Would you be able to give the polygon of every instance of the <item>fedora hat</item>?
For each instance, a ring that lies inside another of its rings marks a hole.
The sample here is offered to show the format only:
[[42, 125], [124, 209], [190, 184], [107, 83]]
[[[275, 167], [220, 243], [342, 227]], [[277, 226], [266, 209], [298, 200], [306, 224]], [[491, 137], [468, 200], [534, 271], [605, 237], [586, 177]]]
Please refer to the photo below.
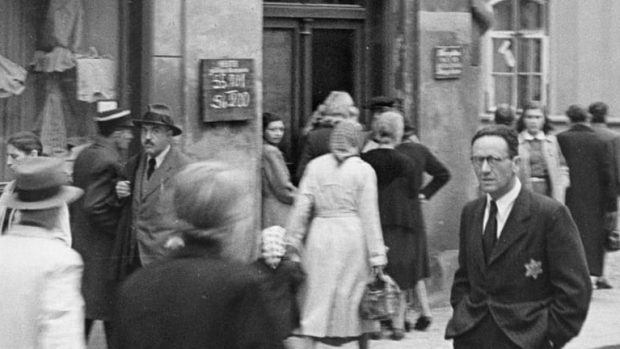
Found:
[[163, 104], [152, 104], [148, 106], [148, 109], [141, 119], [134, 120], [134, 123], [139, 126], [143, 124], [161, 125], [169, 127], [172, 131], [174, 136], [180, 135], [182, 132], [182, 130], [174, 124], [171, 109], [167, 105]]
[[393, 109], [400, 110], [402, 107], [402, 99], [393, 97], [383, 96], [375, 96], [370, 99], [368, 103], [364, 107], [365, 109], [369, 109], [372, 111], [380, 111], [386, 109]]
[[0, 204], [14, 209], [23, 210], [39, 210], [52, 208], [61, 206], [66, 203], [70, 203], [78, 199], [83, 193], [82, 189], [72, 186], [66, 185], [67, 181], [67, 175], [64, 169], [64, 163], [61, 159], [48, 157], [35, 157], [37, 158], [26, 159], [14, 167], [14, 171], [16, 176], [14, 192], [10, 195], [6, 195], [0, 200]]
[[131, 112], [127, 109], [113, 109], [108, 111], [100, 112], [94, 119], [100, 127], [111, 128], [122, 128], [120, 127], [132, 128], [134, 125], [130, 118]]

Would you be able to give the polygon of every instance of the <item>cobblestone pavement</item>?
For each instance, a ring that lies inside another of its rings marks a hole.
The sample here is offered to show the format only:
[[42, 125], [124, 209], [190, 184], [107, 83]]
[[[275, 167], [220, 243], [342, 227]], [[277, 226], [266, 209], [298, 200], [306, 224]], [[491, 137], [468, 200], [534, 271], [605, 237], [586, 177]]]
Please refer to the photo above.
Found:
[[[620, 349], [620, 251], [608, 255], [606, 265], [607, 278], [615, 288], [608, 290], [595, 290], [593, 296], [588, 316], [580, 335], [567, 344], [566, 349], [585, 349], [604, 348], [609, 349], [613, 348]], [[433, 308], [433, 322], [427, 331], [410, 331], [402, 341], [393, 341], [389, 339], [384, 339], [371, 342], [370, 349], [445, 349], [452, 348], [452, 342], [442, 339], [446, 324], [452, 313], [451, 308], [447, 307]], [[106, 349], [100, 323], [97, 321], [89, 349]], [[412, 313], [409, 317], [413, 324], [418, 314]]]

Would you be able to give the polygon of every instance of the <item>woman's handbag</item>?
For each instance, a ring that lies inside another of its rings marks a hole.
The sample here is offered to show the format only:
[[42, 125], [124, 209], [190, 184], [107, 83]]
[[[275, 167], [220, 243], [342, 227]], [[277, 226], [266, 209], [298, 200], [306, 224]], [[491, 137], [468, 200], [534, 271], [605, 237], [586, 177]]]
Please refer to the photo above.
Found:
[[394, 280], [386, 274], [381, 269], [374, 275], [374, 280], [367, 284], [364, 294], [361, 301], [360, 308], [361, 318], [368, 320], [387, 320], [392, 318], [398, 313], [400, 305], [400, 294], [401, 290]]
[[611, 252], [620, 250], [620, 233], [618, 230], [614, 229], [608, 231], [607, 238], [605, 243], [605, 247], [607, 251]]

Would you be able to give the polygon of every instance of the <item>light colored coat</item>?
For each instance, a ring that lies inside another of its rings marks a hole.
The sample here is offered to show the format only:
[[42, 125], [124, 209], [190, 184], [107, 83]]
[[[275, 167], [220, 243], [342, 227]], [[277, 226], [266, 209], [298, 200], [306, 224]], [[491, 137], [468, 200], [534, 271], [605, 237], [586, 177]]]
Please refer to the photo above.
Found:
[[370, 280], [371, 266], [386, 265], [387, 259], [380, 224], [376, 175], [371, 166], [358, 157], [350, 157], [340, 164], [332, 153], [317, 157], [309, 163], [301, 183], [287, 227], [287, 243], [301, 250], [303, 242], [302, 267], [308, 276], [300, 291], [300, 334], [315, 337], [348, 337], [359, 336], [369, 325], [360, 318], [359, 307], [366, 284]]
[[78, 253], [69, 248], [62, 240], [55, 238], [50, 231], [37, 227], [15, 224], [6, 235], [0, 237], [0, 290], [0, 348], [39, 349], [85, 349], [84, 324], [84, 303], [81, 293], [82, 261]]
[[[546, 164], [550, 182], [551, 197], [562, 203], [565, 203], [565, 196], [566, 188], [570, 186], [569, 171], [565, 160], [555, 136], [546, 134], [542, 144], [542, 152]], [[530, 149], [529, 142], [525, 139], [524, 132], [528, 131], [522, 131], [519, 135], [519, 155], [521, 159], [519, 178], [527, 190], [532, 190], [532, 184], [530, 180], [531, 175], [530, 158]]]
[[277, 225], [284, 227], [286, 224], [288, 216], [294, 197], [294, 187], [290, 180], [290, 175], [285, 163], [282, 153], [277, 147], [264, 142], [262, 157], [262, 228], [266, 228], [270, 226]]
[[163, 162], [153, 173], [150, 179], [146, 180], [146, 155], [142, 154], [137, 158], [138, 164], [132, 183], [132, 204], [133, 214], [132, 225], [135, 230], [140, 259], [143, 265], [148, 264], [165, 256], [167, 252], [164, 246], [167, 240], [174, 232], [183, 230], [188, 225], [177, 218], [174, 209], [173, 201], [172, 178], [187, 165], [191, 162], [189, 158], [173, 147], [166, 156]]

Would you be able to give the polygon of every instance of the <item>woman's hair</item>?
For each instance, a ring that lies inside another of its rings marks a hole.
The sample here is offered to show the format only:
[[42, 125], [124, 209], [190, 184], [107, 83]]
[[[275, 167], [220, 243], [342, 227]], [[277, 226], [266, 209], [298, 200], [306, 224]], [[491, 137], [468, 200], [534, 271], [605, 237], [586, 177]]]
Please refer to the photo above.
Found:
[[263, 128], [263, 132], [268, 128], [270, 123], [278, 121], [283, 121], [283, 119], [279, 116], [273, 113], [267, 112], [266, 112], [262, 114], [263, 125], [262, 130]]
[[376, 115], [372, 124], [372, 130], [374, 134], [374, 139], [380, 144], [398, 145], [402, 140], [404, 129], [404, 118], [399, 112], [393, 111], [389, 111]]
[[517, 122], [516, 128], [518, 132], [520, 132], [526, 129], [524, 119], [526, 114], [528, 110], [535, 110], [537, 109], [542, 111], [544, 121], [541, 130], [546, 134], [553, 130], [553, 128], [548, 118], [546, 110], [539, 102], [535, 101], [531, 101], [523, 105], [521, 114]]
[[18, 132], [12, 135], [8, 138], [7, 143], [8, 144], [13, 146], [19, 150], [29, 155], [33, 150], [37, 151], [38, 155], [42, 155], [43, 148], [42, 144], [38, 136], [31, 132], [25, 131], [21, 131], [23, 132]]
[[207, 240], [221, 238], [218, 234], [228, 232], [241, 217], [242, 210], [240, 206], [244, 192], [248, 190], [249, 180], [241, 171], [233, 169], [221, 163], [215, 162], [200, 162], [189, 165], [175, 176], [174, 183], [174, 204], [177, 217], [193, 225], [196, 229], [185, 233], [186, 238], [197, 240], [203, 239]]

